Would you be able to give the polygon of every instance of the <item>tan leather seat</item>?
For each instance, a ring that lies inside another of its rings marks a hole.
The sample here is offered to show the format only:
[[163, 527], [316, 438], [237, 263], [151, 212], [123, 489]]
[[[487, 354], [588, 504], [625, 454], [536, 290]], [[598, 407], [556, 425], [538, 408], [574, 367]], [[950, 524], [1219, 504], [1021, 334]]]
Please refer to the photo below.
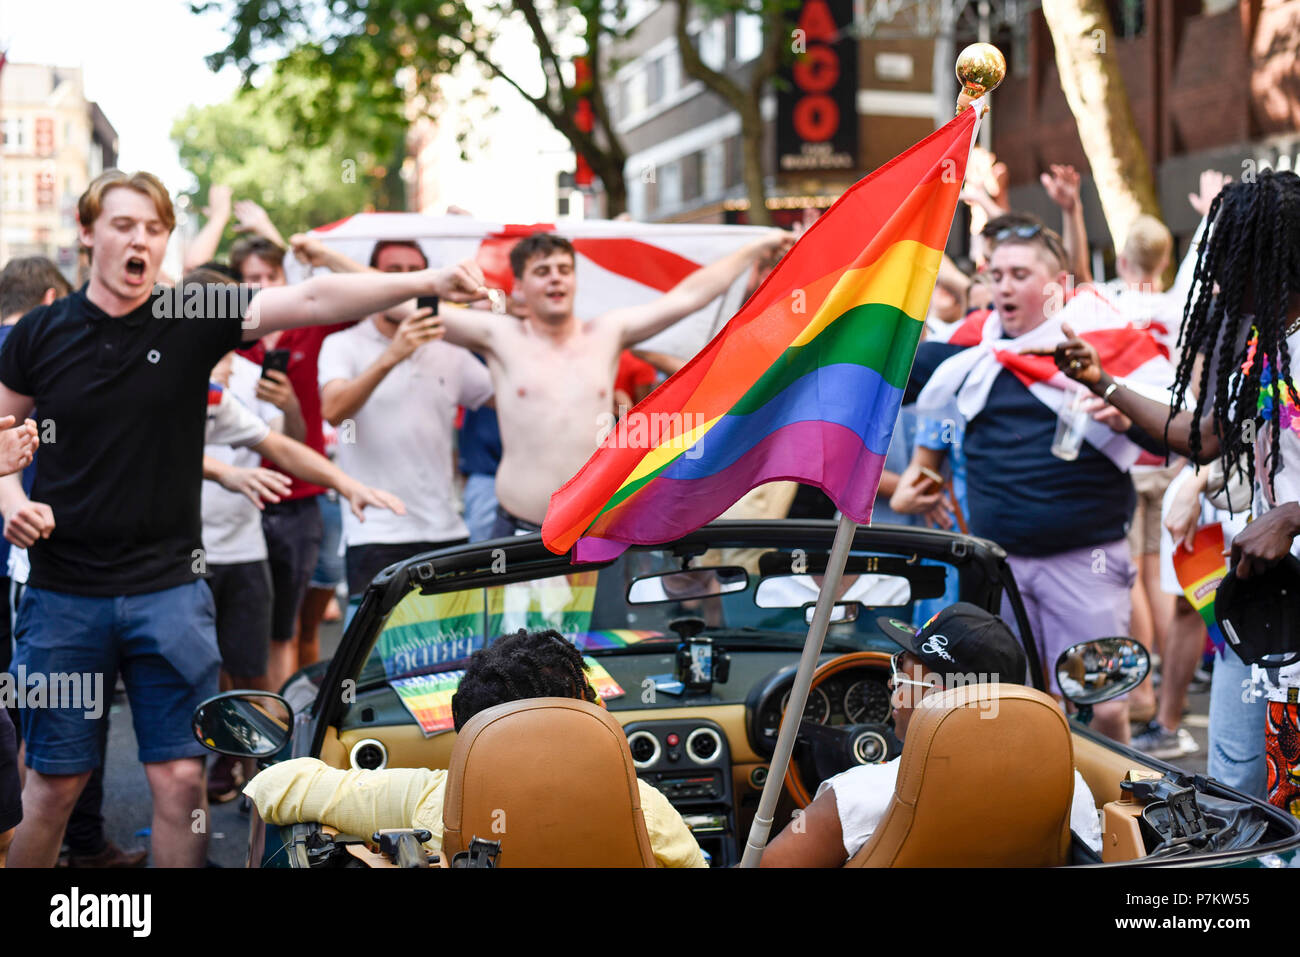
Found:
[[473, 837], [501, 842], [500, 867], [656, 867], [640, 801], [640, 792], [626, 737], [620, 725], [606, 710], [588, 702], [566, 698], [532, 698], [487, 708], [466, 723], [459, 733], [451, 757], [445, 793], [443, 855], [448, 859], [466, 848]]
[[1068, 863], [1071, 843], [1070, 814], [1073, 786], [1072, 744], [1067, 721], [1056, 701], [1046, 694], [1022, 685], [984, 684], [951, 689], [929, 698], [913, 713], [907, 733], [894, 795], [879, 827], [846, 867], [1002, 866], [1059, 866]]

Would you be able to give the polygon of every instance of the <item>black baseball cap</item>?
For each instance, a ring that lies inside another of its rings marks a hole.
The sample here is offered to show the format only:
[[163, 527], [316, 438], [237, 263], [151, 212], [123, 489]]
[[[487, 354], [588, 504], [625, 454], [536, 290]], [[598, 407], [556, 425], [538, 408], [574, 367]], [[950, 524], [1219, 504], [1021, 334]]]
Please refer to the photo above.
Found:
[[919, 628], [897, 619], [886, 617], [877, 618], [877, 624], [882, 632], [931, 669], [941, 674], [983, 674], [1007, 683], [1023, 683], [1027, 673], [1027, 659], [1019, 641], [1002, 619], [970, 603], [958, 602], [942, 610]]
[[1225, 638], [1243, 663], [1272, 667], [1282, 667], [1300, 661], [1300, 560], [1288, 554], [1275, 565], [1244, 579], [1236, 577], [1234, 565], [1219, 584], [1214, 601], [1215, 616]]

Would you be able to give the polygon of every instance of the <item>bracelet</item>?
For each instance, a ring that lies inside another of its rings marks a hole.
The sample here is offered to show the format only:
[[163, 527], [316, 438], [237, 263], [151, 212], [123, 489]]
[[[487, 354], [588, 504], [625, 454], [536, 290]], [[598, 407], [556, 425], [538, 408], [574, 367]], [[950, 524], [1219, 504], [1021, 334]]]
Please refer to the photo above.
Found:
[[1101, 398], [1109, 405], [1111, 396], [1120, 385], [1117, 381], [1113, 380], [1104, 391]]

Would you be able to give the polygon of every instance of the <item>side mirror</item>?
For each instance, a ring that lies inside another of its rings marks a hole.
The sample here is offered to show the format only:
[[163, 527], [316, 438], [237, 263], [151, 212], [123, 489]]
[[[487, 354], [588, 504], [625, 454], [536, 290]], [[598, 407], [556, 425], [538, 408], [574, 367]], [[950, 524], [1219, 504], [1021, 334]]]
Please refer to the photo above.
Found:
[[1128, 637], [1098, 638], [1071, 646], [1062, 653], [1055, 664], [1057, 682], [1065, 698], [1080, 707], [1088, 707], [1115, 698], [1136, 688], [1146, 677], [1151, 666], [1148, 651], [1137, 641]]
[[196, 738], [205, 747], [217, 753], [242, 758], [265, 758], [276, 754], [289, 742], [291, 734], [292, 711], [284, 698], [277, 694], [252, 691], [231, 691], [220, 694], [201, 703], [194, 712], [192, 726]]

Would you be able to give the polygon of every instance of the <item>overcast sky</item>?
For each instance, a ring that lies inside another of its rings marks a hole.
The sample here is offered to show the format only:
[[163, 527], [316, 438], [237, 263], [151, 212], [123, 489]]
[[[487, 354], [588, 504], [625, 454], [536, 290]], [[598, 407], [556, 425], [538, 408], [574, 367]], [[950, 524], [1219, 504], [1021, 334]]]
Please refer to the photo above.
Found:
[[238, 87], [238, 72], [229, 67], [215, 75], [207, 67], [203, 57], [225, 45], [224, 18], [221, 14], [193, 15], [186, 0], [129, 0], [123, 4], [99, 0], [0, 0], [0, 49], [6, 49], [9, 61], [83, 67], [87, 98], [97, 102], [120, 136], [119, 165], [126, 170], [145, 169], [158, 174], [174, 193], [190, 187], [191, 181], [180, 165], [169, 135], [174, 120], [191, 104], [204, 105], [224, 100]]

